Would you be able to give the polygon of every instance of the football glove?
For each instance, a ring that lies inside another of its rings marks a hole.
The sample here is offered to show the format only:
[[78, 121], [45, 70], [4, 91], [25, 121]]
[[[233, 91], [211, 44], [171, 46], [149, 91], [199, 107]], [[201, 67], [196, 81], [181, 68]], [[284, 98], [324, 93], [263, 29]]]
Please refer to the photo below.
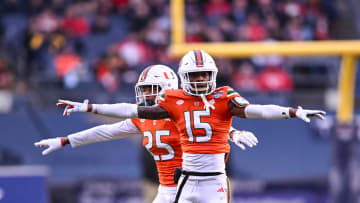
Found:
[[33, 144], [37, 147], [46, 147], [48, 148], [43, 151], [42, 150], [42, 155], [44, 155], [44, 156], [65, 146], [66, 146], [67, 142], [67, 137], [58, 137], [56, 138], [44, 139], [38, 142], [36, 142]]
[[68, 100], [64, 100], [60, 99], [59, 98], [58, 103], [55, 104], [58, 106], [65, 106], [64, 113], [63, 111], [63, 116], [69, 116], [71, 113], [76, 112], [89, 112], [91, 111], [89, 103], [89, 100], [85, 99], [83, 103], [70, 101]]
[[247, 131], [240, 131], [236, 130], [232, 132], [231, 137], [233, 142], [239, 147], [243, 150], [247, 149], [246, 148], [245, 145], [251, 148], [252, 147], [256, 146], [258, 142], [258, 140], [255, 135], [251, 132]]
[[310, 118], [314, 117], [323, 120], [325, 119], [326, 112], [325, 111], [317, 110], [310, 110], [304, 109], [300, 106], [298, 106], [298, 108], [295, 113], [295, 116], [298, 118], [303, 120], [308, 123], [310, 122]]

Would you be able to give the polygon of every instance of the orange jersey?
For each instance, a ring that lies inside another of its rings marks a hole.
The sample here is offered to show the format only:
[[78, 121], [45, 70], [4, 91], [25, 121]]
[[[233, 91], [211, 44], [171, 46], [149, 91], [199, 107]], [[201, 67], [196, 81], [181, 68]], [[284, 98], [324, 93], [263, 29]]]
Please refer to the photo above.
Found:
[[228, 142], [228, 135], [232, 120], [232, 115], [228, 108], [228, 102], [235, 97], [240, 97], [240, 95], [231, 88], [227, 86], [216, 88], [214, 92], [206, 96], [208, 101], [215, 106], [215, 110], [211, 109], [208, 113], [204, 108], [204, 103], [200, 97], [186, 95], [183, 90], [166, 90], [164, 94], [159, 99], [159, 105], [167, 110], [171, 118], [175, 123], [180, 133], [181, 144], [183, 152], [190, 153], [210, 154], [225, 153], [229, 153], [230, 149]]
[[143, 134], [143, 146], [152, 154], [156, 164], [158, 172], [160, 184], [164, 186], [176, 186], [173, 179], [175, 168], [181, 168], [182, 160], [182, 154], [179, 137], [179, 134], [176, 127], [173, 122], [169, 119], [158, 120], [138, 119], [130, 119], [134, 124]]

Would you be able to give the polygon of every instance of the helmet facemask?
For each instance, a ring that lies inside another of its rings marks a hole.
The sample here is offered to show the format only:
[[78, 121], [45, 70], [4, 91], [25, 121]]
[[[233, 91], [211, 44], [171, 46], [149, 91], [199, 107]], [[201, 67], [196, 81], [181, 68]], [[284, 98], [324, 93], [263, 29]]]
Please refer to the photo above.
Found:
[[181, 77], [183, 88], [184, 91], [188, 94], [194, 96], [199, 96], [202, 94], [207, 95], [211, 93], [215, 90], [216, 86], [216, 76], [217, 72], [215, 71], [201, 71], [204, 72], [208, 72], [209, 74], [209, 80], [205, 81], [191, 81], [190, 78], [190, 74], [195, 73], [200, 73], [198, 72], [187, 72], [182, 74]]
[[160, 95], [162, 89], [159, 84], [137, 84], [135, 87], [136, 98], [136, 102], [140, 105], [149, 106], [156, 104], [158, 96]]

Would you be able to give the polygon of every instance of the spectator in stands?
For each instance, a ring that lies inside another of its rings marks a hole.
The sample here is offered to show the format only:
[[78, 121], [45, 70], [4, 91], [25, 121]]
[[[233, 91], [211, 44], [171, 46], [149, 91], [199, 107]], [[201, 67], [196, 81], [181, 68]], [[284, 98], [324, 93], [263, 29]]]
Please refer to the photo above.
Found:
[[219, 20], [224, 16], [226, 16], [230, 15], [231, 11], [231, 5], [228, 1], [224, 0], [210, 0], [209, 2], [204, 5], [206, 19], [208, 22], [210, 26], [214, 26], [218, 24]]
[[320, 18], [324, 15], [322, 7], [323, 7], [322, 2], [324, 1], [316, 0], [307, 0], [303, 6], [304, 6], [304, 13], [306, 23], [311, 26], [314, 27], [318, 18]]
[[151, 49], [152, 59], [151, 58], [152, 63], [166, 64], [170, 64], [174, 63], [174, 59], [171, 57], [169, 52], [168, 51], [168, 45], [170, 42], [170, 37], [169, 33], [170, 27], [170, 21], [169, 16], [165, 16], [163, 15], [159, 17], [152, 19], [144, 30], [144, 39], [146, 44], [148, 44], [150, 49]]
[[234, 19], [234, 23], [239, 26], [240, 25], [244, 24], [246, 21], [247, 16], [248, 12], [248, 0], [234, 0], [232, 3], [232, 18]]
[[316, 21], [314, 31], [314, 39], [317, 40], [328, 40], [330, 38], [329, 33], [329, 27], [327, 18], [324, 16], [319, 16]]
[[232, 41], [232, 38], [235, 27], [233, 21], [228, 18], [222, 18], [220, 21], [219, 28], [223, 36], [224, 41]]
[[188, 22], [188, 25], [186, 31], [186, 42], [203, 42], [205, 37], [205, 34], [204, 34], [207, 27], [203, 21], [199, 18], [197, 18], [193, 20]]
[[13, 88], [14, 82], [14, 75], [13, 70], [14, 72], [14, 67], [10, 65], [8, 61], [6, 58], [2, 57], [0, 59], [0, 90], [4, 90], [5, 89], [9, 90]]
[[91, 30], [92, 34], [103, 34], [108, 32], [110, 28], [110, 22], [108, 16], [101, 14], [97, 14], [99, 15], [96, 15], [94, 22], [93, 22]]
[[263, 20], [268, 16], [275, 16], [276, 14], [275, 5], [273, 1], [271, 0], [257, 0], [256, 3], [256, 10], [255, 8], [256, 14], [257, 12], [262, 20]]
[[131, 28], [130, 28], [132, 32], [141, 32], [142, 29], [146, 27], [152, 18], [153, 13], [152, 15], [151, 9], [148, 3], [147, 3], [143, 0], [133, 0], [135, 1], [130, 1], [127, 16], [130, 23]]
[[265, 28], [262, 24], [259, 15], [256, 13], [250, 13], [248, 16], [246, 23], [244, 25], [248, 31], [248, 41], [262, 41], [266, 39], [266, 32], [267, 32]]
[[297, 16], [290, 19], [285, 26], [284, 34], [284, 38], [285, 40], [296, 41], [303, 41], [312, 40], [313, 38], [313, 33], [310, 27], [309, 27], [305, 25], [304, 24], [303, 18], [301, 16]]
[[140, 35], [137, 33], [129, 33], [126, 39], [116, 44], [111, 47], [112, 51], [116, 53], [121, 57], [125, 59], [126, 63], [130, 65], [131, 66], [142, 65], [151, 61], [152, 57], [151, 50], [149, 46], [142, 40]]
[[115, 1], [117, 0], [104, 0], [100, 1], [96, 1], [96, 15], [105, 16], [109, 17], [109, 16], [113, 14], [115, 8]]
[[229, 78], [231, 78], [232, 70], [232, 65], [230, 61], [224, 58], [217, 58], [216, 62], [217, 64], [218, 69], [217, 80], [217, 85], [220, 86], [229, 85]]
[[274, 65], [269, 65], [260, 71], [256, 79], [257, 81], [257, 87], [258, 85], [260, 91], [267, 92], [288, 92], [292, 90], [293, 88], [293, 83], [291, 78], [287, 72], [282, 69], [282, 67]]
[[267, 37], [267, 31], [263, 25], [262, 25], [258, 14], [256, 13], [250, 13], [247, 19], [246, 23], [239, 27], [238, 27], [236, 32], [234, 32], [234, 39], [237, 41], [262, 41], [266, 39]]
[[57, 54], [54, 58], [54, 64], [57, 77], [58, 77], [63, 80], [64, 84], [64, 87], [69, 88], [73, 88], [79, 85], [80, 83], [81, 82], [89, 80], [89, 78], [88, 69], [85, 61], [77, 54], [73, 51], [71, 47], [67, 47], [61, 52]]
[[282, 33], [279, 20], [275, 15], [267, 15], [265, 18], [265, 26], [267, 31], [268, 39], [269, 40], [282, 40]]
[[[124, 85], [129, 85], [135, 83], [137, 78], [137, 74], [133, 69], [129, 67], [124, 58], [123, 58], [116, 53], [110, 52], [109, 54], [104, 56], [101, 60], [99, 60], [95, 66], [96, 76], [97, 81], [99, 81], [102, 86], [110, 93], [115, 93], [121, 87]], [[135, 73], [135, 79], [133, 76]]]
[[59, 20], [58, 18], [53, 11], [49, 9], [44, 9], [40, 14], [35, 17], [35, 19], [37, 26], [37, 31], [41, 32], [45, 34], [51, 33], [58, 29], [59, 27]]
[[57, 16], [64, 16], [65, 12], [66, 4], [64, 1], [66, 0], [51, 0], [51, 3], [49, 7]]
[[170, 40], [169, 37], [169, 32], [168, 32], [170, 28], [169, 23], [170, 25], [169, 19], [164, 19], [162, 20], [158, 19], [154, 19], [150, 21], [146, 29], [144, 29], [145, 41], [145, 42], [151, 46], [157, 46], [164, 45], [168, 45]]
[[[104, 56], [98, 60], [95, 65], [96, 77], [97, 81], [109, 92], [114, 92], [118, 89], [119, 85], [118, 80], [118, 75], [117, 75], [115, 70], [110, 68], [108, 60], [108, 56]], [[119, 57], [118, 60], [120, 63], [125, 61]], [[118, 57], [118, 55], [113, 56], [116, 57]]]
[[111, 0], [112, 5], [114, 8], [115, 12], [122, 14], [127, 12], [129, 4], [129, 0]]
[[14, 0], [5, 0], [0, 2], [0, 14], [3, 15], [13, 14], [21, 12], [21, 6], [18, 1]]
[[282, 17], [286, 19], [281, 19], [284, 20], [300, 16], [303, 16], [304, 14], [305, 8], [304, 10], [304, 5], [297, 1], [289, 0], [284, 0], [286, 1], [279, 2], [278, 5], [278, 14], [282, 16]]
[[256, 91], [257, 89], [257, 85], [256, 74], [254, 66], [249, 61], [245, 61], [241, 63], [239, 63], [241, 64], [234, 68], [231, 80], [232, 82], [232, 86], [236, 89], [240, 91]]
[[211, 42], [223, 42], [225, 40], [224, 37], [223, 33], [221, 32], [219, 28], [215, 27], [209, 27], [205, 30], [207, 30], [206, 41]]
[[36, 15], [42, 12], [45, 8], [45, 4], [43, 0], [30, 0], [29, 2], [28, 0], [28, 5], [26, 7], [27, 14], [30, 16]]
[[[13, 104], [13, 95], [12, 91], [14, 87], [14, 75], [13, 70], [14, 72], [14, 67], [10, 65], [9, 61], [6, 58], [2, 57], [0, 59], [0, 113], [7, 113], [11, 111]], [[0, 163], [1, 161], [1, 152], [0, 154]], [[5, 158], [7, 157], [2, 157]]]
[[90, 30], [90, 24], [88, 20], [84, 15], [84, 11], [82, 5], [83, 4], [76, 4], [74, 5], [70, 5], [66, 10], [65, 16], [62, 23], [62, 28], [72, 37], [81, 37], [86, 36], [89, 34]]

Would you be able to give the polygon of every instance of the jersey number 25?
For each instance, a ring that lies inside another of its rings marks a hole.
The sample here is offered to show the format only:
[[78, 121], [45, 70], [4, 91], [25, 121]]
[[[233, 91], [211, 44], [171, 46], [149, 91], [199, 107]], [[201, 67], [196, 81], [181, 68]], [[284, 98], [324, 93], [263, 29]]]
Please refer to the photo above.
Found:
[[[164, 161], [173, 159], [175, 156], [175, 152], [173, 148], [168, 144], [161, 141], [161, 137], [164, 136], [170, 136], [170, 130], [156, 130], [155, 133], [155, 140], [153, 140], [154, 137], [151, 131], [144, 131], [144, 137], [148, 137], [148, 142], [145, 146], [145, 147], [153, 156], [155, 161]], [[156, 148], [159, 149], [164, 149], [168, 151], [168, 153], [166, 154], [158, 155], [151, 152], [151, 150], [154, 146], [154, 143], [156, 143]]]

